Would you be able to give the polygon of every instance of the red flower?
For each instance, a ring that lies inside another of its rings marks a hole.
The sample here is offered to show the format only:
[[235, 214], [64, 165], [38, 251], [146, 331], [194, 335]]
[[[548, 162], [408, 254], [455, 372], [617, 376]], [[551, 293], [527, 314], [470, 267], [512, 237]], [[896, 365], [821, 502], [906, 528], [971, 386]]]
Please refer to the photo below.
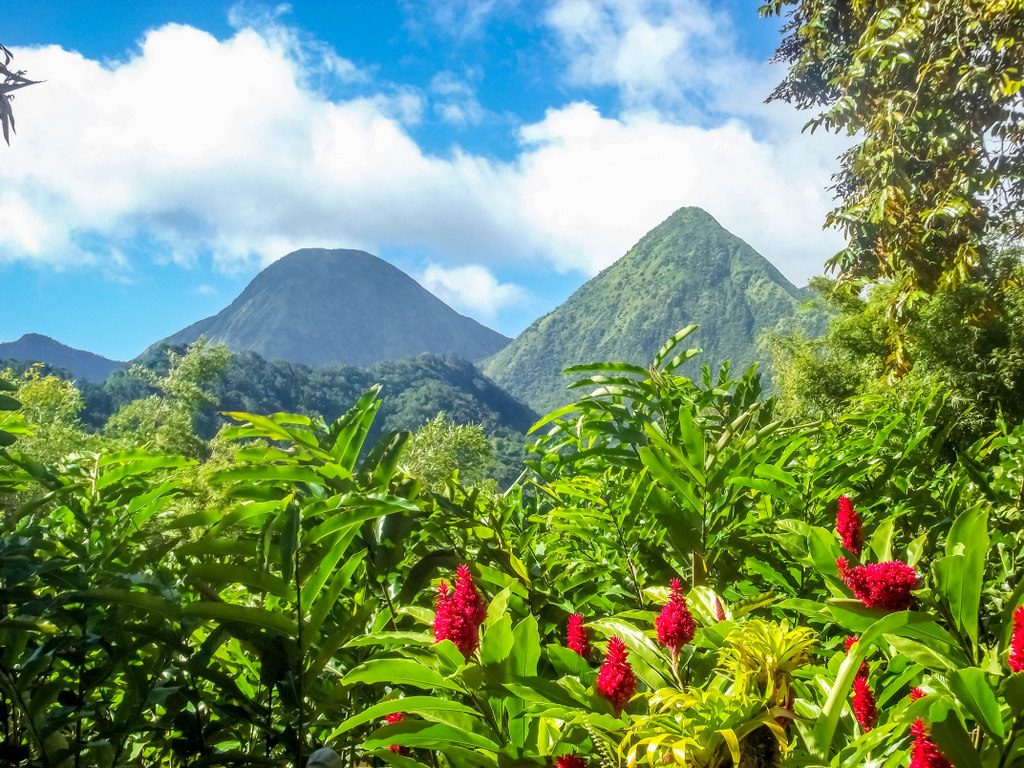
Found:
[[[848, 654], [853, 646], [855, 644], [859, 641], [859, 637], [853, 636], [848, 636], [845, 640], [844, 645], [846, 653]], [[867, 677], [869, 673], [869, 668], [868, 664], [865, 660], [860, 666], [857, 673], [857, 677]]]
[[573, 755], [564, 755], [556, 758], [556, 768], [587, 768], [587, 762], [585, 758]]
[[614, 636], [609, 640], [606, 658], [600, 669], [596, 682], [596, 690], [611, 703], [617, 717], [635, 693], [635, 678], [633, 670], [628, 661], [627, 649], [623, 641], [618, 636]]
[[655, 621], [659, 642], [668, 647], [674, 657], [679, 654], [680, 649], [693, 639], [696, 627], [694, 619], [687, 607], [685, 598], [681, 592], [681, 582], [677, 577], [670, 581], [671, 593], [670, 598]]
[[906, 610], [912, 606], [915, 599], [911, 592], [919, 586], [918, 575], [912, 567], [900, 561], [890, 561], [849, 567], [845, 558], [840, 557], [836, 560], [840, 576], [855, 595], [866, 607], [894, 611]]
[[923, 720], [918, 718], [911, 727], [911, 733], [914, 737], [914, 742], [911, 753], [909, 768], [954, 768], [935, 744], [929, 737], [926, 726]]
[[865, 734], [877, 725], [877, 710], [873, 694], [866, 676], [857, 675], [854, 682], [854, 691], [852, 701], [852, 708], [857, 721]]
[[577, 613], [575, 613], [569, 616], [567, 628], [567, 647], [586, 660], [590, 660], [591, 652], [587, 630], [583, 625], [583, 616]]
[[725, 621], [727, 617], [725, 612], [724, 607], [720, 599], [716, 595], [716, 602], [715, 606], [716, 616], [718, 622]]
[[849, 500], [845, 495], [840, 495], [838, 502], [837, 520], [836, 527], [844, 548], [855, 556], [860, 557], [863, 545], [862, 523]]
[[[387, 724], [393, 724], [401, 722], [405, 720], [405, 714], [401, 712], [397, 712], [386, 715], [385, 719]], [[399, 745], [389, 745], [387, 750], [401, 754], [408, 754], [408, 749]]]
[[434, 623], [434, 633], [435, 643], [447, 639], [451, 640], [468, 660], [479, 644], [479, 628], [486, 617], [486, 607], [474, 586], [471, 572], [467, 565], [460, 565], [456, 573], [455, 590], [451, 592], [448, 583], [442, 580], [439, 585]]
[[916, 701], [926, 696], [927, 694], [924, 690], [919, 687], [913, 687], [910, 692], [909, 696], [912, 701]]
[[1013, 673], [1017, 673], [1024, 672], [1024, 605], [1016, 608], [1013, 614], [1013, 629], [1008, 662], [1010, 668]]

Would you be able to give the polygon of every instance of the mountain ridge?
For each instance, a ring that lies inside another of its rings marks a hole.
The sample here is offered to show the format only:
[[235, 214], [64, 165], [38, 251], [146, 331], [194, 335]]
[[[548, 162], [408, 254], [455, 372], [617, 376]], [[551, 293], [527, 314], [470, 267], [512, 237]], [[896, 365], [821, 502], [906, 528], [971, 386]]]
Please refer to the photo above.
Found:
[[692, 322], [701, 326], [692, 338], [706, 351], [701, 360], [716, 364], [728, 359], [743, 367], [756, 361], [757, 337], [786, 318], [793, 317], [805, 299], [804, 291], [792, 284], [775, 266], [701, 208], [682, 207], [646, 234], [624, 256], [585, 283], [562, 304], [533, 323], [509, 345], [482, 363], [485, 374], [541, 413], [570, 401], [560, 370], [573, 365], [610, 360], [646, 365], [668, 337]]
[[366, 367], [382, 361], [401, 359], [421, 354], [454, 355], [473, 361], [492, 355], [511, 340], [451, 308], [400, 269], [363, 250], [307, 248], [290, 253], [262, 270], [227, 307], [210, 317], [198, 321], [155, 344], [189, 344], [204, 335], [211, 343], [223, 343], [234, 352], [253, 351], [268, 359], [310, 365], [348, 364]]
[[92, 352], [75, 348], [43, 334], [29, 332], [10, 342], [0, 342], [0, 360], [13, 360], [29, 363], [41, 363], [68, 371], [75, 377], [97, 383], [104, 381], [115, 370], [125, 367], [126, 363], [110, 359]]

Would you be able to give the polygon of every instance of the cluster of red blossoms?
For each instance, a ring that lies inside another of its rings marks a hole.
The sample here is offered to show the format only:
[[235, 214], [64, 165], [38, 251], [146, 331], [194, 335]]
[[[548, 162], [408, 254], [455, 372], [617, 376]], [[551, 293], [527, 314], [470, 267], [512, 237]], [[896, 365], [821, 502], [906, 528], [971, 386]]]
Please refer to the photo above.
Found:
[[571, 650], [575, 652], [584, 659], [589, 661], [591, 657], [591, 649], [588, 634], [586, 629], [583, 625], [584, 621], [583, 616], [578, 613], [574, 613], [568, 618], [567, 633], [567, 647]]
[[[855, 676], [851, 706], [856, 719], [862, 730], [866, 733], [872, 730], [877, 724], [878, 716], [876, 702], [868, 680], [869, 672], [868, 662], [864, 661], [860, 666]], [[853, 646], [860, 639], [856, 637], [848, 637], [845, 642], [845, 649], [848, 654]]]
[[[943, 754], [938, 747], [929, 737], [927, 727], [923, 719], [917, 718], [911, 727], [911, 734], [914, 738], [909, 768], [954, 768], [952, 764]], [[915, 701], [926, 695], [920, 688], [914, 687], [910, 694], [911, 701]]]
[[863, 545], [862, 522], [853, 508], [852, 504], [847, 496], [841, 495], [838, 500], [837, 523], [837, 529], [844, 548], [856, 557], [860, 557]]
[[[610, 702], [618, 716], [635, 692], [636, 680], [624, 642], [618, 637], [612, 637], [609, 641], [606, 657], [600, 669], [596, 684], [596, 690]], [[696, 623], [687, 606], [680, 579], [675, 578], [670, 581], [670, 598], [655, 621], [658, 640], [669, 649], [675, 659], [683, 647], [692, 641], [696, 630]], [[575, 613], [569, 617], [567, 628], [567, 647], [589, 661], [591, 651], [588, 635], [582, 615]], [[719, 600], [716, 605], [716, 613], [719, 620], [725, 620], [725, 612]]]
[[617, 717], [635, 693], [635, 676], [632, 668], [628, 660], [628, 653], [624, 643], [619, 637], [614, 636], [609, 639], [606, 658], [600, 669], [596, 683], [596, 690], [612, 704]]
[[1013, 614], [1013, 628], [1008, 663], [1010, 668], [1013, 673], [1017, 673], [1024, 672], [1024, 605], [1016, 608]]
[[486, 607], [473, 583], [473, 577], [468, 567], [464, 564], [459, 566], [456, 573], [454, 591], [451, 590], [447, 582], [442, 580], [439, 584], [433, 628], [435, 644], [444, 640], [451, 640], [468, 660], [479, 645], [479, 629], [486, 617]]
[[587, 768], [587, 760], [581, 757], [573, 755], [564, 755], [556, 758], [556, 768]]
[[696, 628], [696, 623], [686, 604], [686, 600], [682, 593], [680, 580], [674, 577], [670, 583], [671, 592], [669, 601], [662, 609], [655, 622], [659, 642], [667, 647], [674, 658], [678, 656], [680, 649], [692, 641]]
[[[836, 562], [839, 574], [847, 586], [866, 607], [892, 611], [908, 610], [916, 601], [911, 592], [920, 586], [917, 572], [908, 564], [898, 561], [890, 561], [850, 566], [845, 557], [839, 557]], [[863, 545], [861, 521], [847, 497], [842, 495], [839, 500], [836, 527], [845, 549], [859, 558]]]

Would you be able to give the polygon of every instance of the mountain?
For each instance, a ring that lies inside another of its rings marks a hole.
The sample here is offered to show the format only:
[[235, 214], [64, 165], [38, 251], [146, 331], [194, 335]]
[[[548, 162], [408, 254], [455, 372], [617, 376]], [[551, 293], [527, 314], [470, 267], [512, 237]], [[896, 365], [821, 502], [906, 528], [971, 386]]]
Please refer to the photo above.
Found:
[[0, 360], [14, 360], [27, 363], [44, 363], [51, 367], [67, 370], [73, 377], [94, 382], [102, 382], [114, 371], [125, 366], [125, 363], [112, 360], [90, 352], [73, 348], [44, 335], [29, 333], [12, 342], [0, 343]]
[[197, 322], [159, 343], [188, 344], [205, 335], [212, 342], [224, 344], [234, 351], [254, 351], [266, 359], [311, 365], [346, 364], [361, 366], [428, 353], [440, 355], [452, 354], [476, 361], [501, 349], [511, 340], [471, 319], [460, 315], [399, 269], [366, 252], [354, 250], [303, 249], [287, 255], [260, 272], [230, 305], [214, 316]]
[[760, 332], [775, 328], [783, 318], [793, 318], [805, 295], [753, 248], [723, 228], [711, 215], [699, 208], [681, 208], [642, 238], [625, 256], [583, 285], [564, 303], [529, 326], [517, 339], [483, 364], [485, 374], [542, 413], [571, 401], [561, 370], [572, 365], [600, 361], [623, 361], [646, 366], [669, 336], [692, 322], [701, 326], [691, 339], [706, 352], [698, 359], [714, 365], [727, 359], [744, 368], [758, 359], [756, 347]]

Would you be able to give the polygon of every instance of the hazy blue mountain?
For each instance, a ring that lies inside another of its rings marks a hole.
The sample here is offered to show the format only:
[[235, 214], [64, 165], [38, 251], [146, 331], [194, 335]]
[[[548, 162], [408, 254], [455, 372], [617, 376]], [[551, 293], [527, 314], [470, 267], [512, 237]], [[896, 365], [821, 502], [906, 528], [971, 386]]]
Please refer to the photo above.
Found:
[[706, 352], [699, 360], [715, 364], [727, 359], [742, 367], [765, 357], [756, 350], [759, 334], [794, 316], [805, 295], [752, 247], [723, 228], [710, 214], [698, 208], [682, 208], [643, 237], [626, 255], [583, 285], [564, 303], [529, 326], [518, 338], [482, 365], [488, 376], [541, 413], [572, 400], [560, 371], [572, 365], [600, 361], [623, 361], [647, 365], [668, 337], [692, 322], [701, 326], [690, 340]]
[[125, 366], [125, 363], [109, 359], [91, 352], [73, 348], [47, 336], [34, 333], [27, 333], [15, 341], [0, 343], [0, 360], [13, 360], [25, 363], [44, 363], [53, 368], [62, 369], [70, 373], [73, 377], [93, 382], [102, 382], [114, 371]]
[[287, 255], [260, 272], [227, 308], [170, 336], [161, 343], [188, 344], [203, 336], [236, 352], [253, 351], [267, 359], [314, 365], [342, 364], [368, 366], [381, 361], [401, 359], [425, 353], [439, 355], [453, 354], [472, 361], [494, 354], [508, 343], [510, 339], [451, 309], [401, 270], [366, 252], [354, 250], [303, 249]]

